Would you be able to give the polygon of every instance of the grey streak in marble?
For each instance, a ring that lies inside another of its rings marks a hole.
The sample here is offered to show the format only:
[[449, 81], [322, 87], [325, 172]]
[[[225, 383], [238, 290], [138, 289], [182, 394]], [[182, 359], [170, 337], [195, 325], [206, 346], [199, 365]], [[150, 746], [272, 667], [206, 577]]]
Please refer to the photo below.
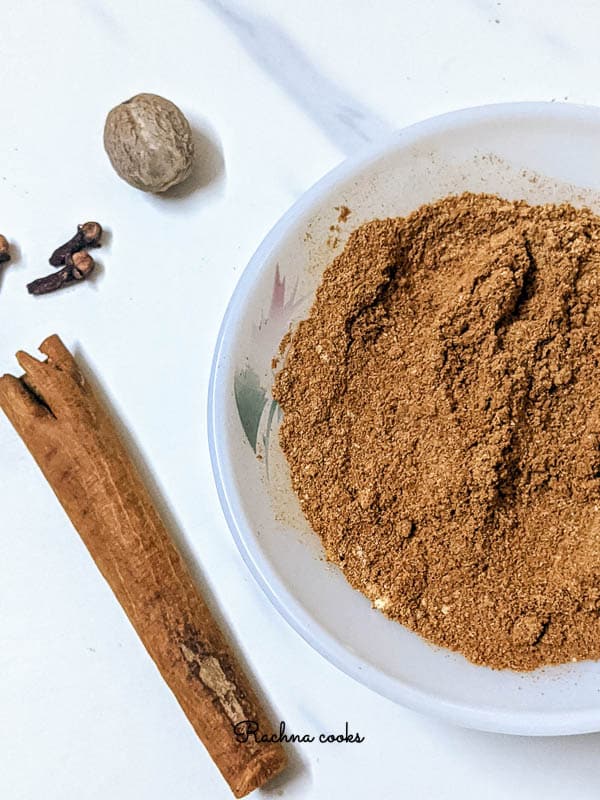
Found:
[[229, 0], [202, 0], [205, 6], [217, 14], [236, 36], [243, 47], [256, 64], [294, 100], [299, 107], [315, 122], [338, 149], [348, 156], [368, 143], [389, 134], [393, 128], [364, 104], [318, 70], [301, 49], [275, 21], [248, 10]]
[[[100, 0], [89, 0], [85, 5], [81, 4], [82, 8], [79, 10], [79, 14], [83, 8], [101, 25], [102, 25], [113, 38], [118, 41], [122, 41], [126, 39], [125, 31], [115, 12], [108, 8], [107, 5]], [[77, 9], [77, 2], [75, 6]]]

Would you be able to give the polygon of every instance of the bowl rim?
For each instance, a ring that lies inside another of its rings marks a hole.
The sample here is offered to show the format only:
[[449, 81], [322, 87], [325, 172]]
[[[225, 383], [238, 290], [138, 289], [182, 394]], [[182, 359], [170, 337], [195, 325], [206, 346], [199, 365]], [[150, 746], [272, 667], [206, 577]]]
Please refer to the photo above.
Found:
[[475, 106], [438, 115], [396, 131], [361, 150], [332, 169], [308, 189], [284, 214], [264, 238], [243, 271], [227, 306], [219, 331], [212, 361], [208, 393], [208, 441], [213, 474], [222, 510], [239, 552], [252, 575], [272, 604], [293, 629], [317, 652], [344, 673], [377, 693], [409, 708], [468, 728], [499, 733], [542, 736], [589, 733], [600, 730], [600, 710], [589, 709], [522, 712], [489, 708], [450, 701], [432, 693], [402, 683], [346, 649], [302, 607], [262, 556], [253, 532], [246, 524], [238, 499], [232, 489], [233, 484], [217, 412], [230, 389], [225, 378], [227, 371], [225, 365], [247, 291], [295, 219], [310, 208], [340, 181], [350, 178], [400, 146], [407, 147], [423, 137], [477, 123], [519, 115], [525, 117], [549, 115], [555, 118], [573, 119], [584, 117], [600, 122], [600, 108], [588, 105], [534, 101], [526, 101]]

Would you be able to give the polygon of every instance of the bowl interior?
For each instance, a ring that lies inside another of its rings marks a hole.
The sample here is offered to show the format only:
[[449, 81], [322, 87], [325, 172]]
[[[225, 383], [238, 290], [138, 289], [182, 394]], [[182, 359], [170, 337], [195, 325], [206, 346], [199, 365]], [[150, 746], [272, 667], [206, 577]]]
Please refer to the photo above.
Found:
[[[368, 155], [340, 167], [320, 182], [291, 209], [262, 244], [242, 277], [225, 318], [215, 357], [210, 404], [211, 449], [218, 488], [226, 515], [244, 558], [271, 599], [292, 625], [328, 659], [373, 689], [397, 701], [473, 727], [504, 732], [550, 734], [600, 730], [600, 663], [589, 662], [565, 665], [523, 674], [474, 666], [459, 655], [433, 646], [372, 608], [368, 600], [349, 586], [339, 570], [326, 562], [318, 537], [310, 531], [291, 489], [288, 470], [276, 440], [281, 411], [271, 398], [274, 359], [284, 332], [307, 314], [325, 265], [340, 251], [351, 229], [372, 218], [403, 215], [436, 198], [463, 191], [488, 192], [536, 203], [567, 201], [600, 210], [600, 110], [549, 104], [515, 104], [468, 110], [440, 117], [407, 129]], [[339, 209], [345, 205], [351, 212], [344, 222], [339, 221]]]

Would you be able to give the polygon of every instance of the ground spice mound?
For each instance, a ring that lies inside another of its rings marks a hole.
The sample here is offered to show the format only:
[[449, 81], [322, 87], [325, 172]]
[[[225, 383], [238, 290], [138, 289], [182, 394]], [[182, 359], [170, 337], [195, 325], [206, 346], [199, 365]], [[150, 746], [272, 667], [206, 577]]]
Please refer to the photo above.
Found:
[[324, 544], [329, 559], [341, 567], [350, 583], [369, 597], [376, 608], [437, 644], [457, 650], [476, 663], [525, 671], [547, 664], [600, 657], [600, 216], [568, 205], [533, 206], [488, 195], [464, 194], [424, 206], [408, 217], [369, 222], [353, 232], [344, 251], [327, 268], [309, 316], [294, 331], [273, 393], [285, 412], [279, 436], [304, 513]]

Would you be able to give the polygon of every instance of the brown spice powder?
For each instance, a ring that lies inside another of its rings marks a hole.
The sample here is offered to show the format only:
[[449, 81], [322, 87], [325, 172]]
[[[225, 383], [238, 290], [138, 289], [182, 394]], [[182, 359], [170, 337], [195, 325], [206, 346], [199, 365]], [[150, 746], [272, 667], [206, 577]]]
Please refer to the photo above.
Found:
[[406, 218], [373, 221], [353, 231], [345, 249], [326, 270], [308, 319], [295, 329], [274, 393], [285, 413], [279, 436], [305, 516], [323, 541], [329, 559], [341, 567], [350, 583], [369, 597], [376, 608], [435, 643], [459, 651], [478, 664], [522, 670], [572, 660], [600, 658], [600, 401], [597, 378], [600, 359], [600, 216], [568, 205], [532, 206], [487, 195], [464, 194], [424, 206]]

